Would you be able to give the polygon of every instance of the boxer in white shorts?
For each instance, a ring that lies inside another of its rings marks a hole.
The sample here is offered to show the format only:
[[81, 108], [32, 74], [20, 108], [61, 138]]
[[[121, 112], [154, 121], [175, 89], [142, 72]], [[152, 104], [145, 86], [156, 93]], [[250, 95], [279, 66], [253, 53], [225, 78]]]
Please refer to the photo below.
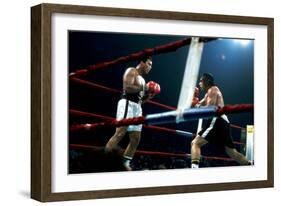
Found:
[[[119, 120], [129, 118], [138, 117], [142, 116], [142, 108], [140, 103], [137, 103], [124, 98], [120, 99], [122, 100], [119, 100], [117, 108], [117, 112], [116, 119]], [[142, 124], [138, 125], [132, 125], [128, 126], [127, 131], [128, 132], [132, 132], [134, 131], [141, 132], [142, 128]]]
[[[141, 104], [150, 99], [160, 92], [160, 88], [159, 84], [151, 81], [146, 84], [143, 76], [149, 73], [152, 67], [152, 61], [151, 57], [146, 57], [140, 61], [136, 68], [131, 67], [126, 70], [123, 76], [123, 92], [121, 100], [119, 100], [118, 105], [116, 117], [118, 120], [142, 116], [142, 111]], [[122, 139], [125, 135], [127, 131], [129, 136], [130, 141], [123, 155], [123, 163], [127, 170], [132, 170], [130, 163], [135, 153], [140, 141], [141, 135], [142, 125], [130, 125], [128, 126], [117, 127], [115, 133], [108, 142], [105, 147], [105, 151], [109, 152], [116, 148], [118, 144]]]

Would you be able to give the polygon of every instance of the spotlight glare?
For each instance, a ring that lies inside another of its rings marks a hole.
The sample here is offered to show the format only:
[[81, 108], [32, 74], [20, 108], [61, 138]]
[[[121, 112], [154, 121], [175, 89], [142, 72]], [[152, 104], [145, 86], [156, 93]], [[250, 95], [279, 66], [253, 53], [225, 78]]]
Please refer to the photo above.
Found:
[[239, 43], [240, 44], [244, 47], [248, 46], [250, 42], [250, 40], [244, 40], [240, 39], [242, 40], [234, 40], [235, 43]]

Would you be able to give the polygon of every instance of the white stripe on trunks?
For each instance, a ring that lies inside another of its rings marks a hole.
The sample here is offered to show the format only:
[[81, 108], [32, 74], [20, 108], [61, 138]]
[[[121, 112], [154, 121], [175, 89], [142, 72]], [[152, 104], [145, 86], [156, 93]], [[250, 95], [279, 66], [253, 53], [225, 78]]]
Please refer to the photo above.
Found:
[[212, 120], [210, 125], [205, 131], [202, 135], [203, 138], [205, 138], [208, 134], [210, 131], [211, 130], [212, 130], [217, 118], [218, 117], [214, 117]]

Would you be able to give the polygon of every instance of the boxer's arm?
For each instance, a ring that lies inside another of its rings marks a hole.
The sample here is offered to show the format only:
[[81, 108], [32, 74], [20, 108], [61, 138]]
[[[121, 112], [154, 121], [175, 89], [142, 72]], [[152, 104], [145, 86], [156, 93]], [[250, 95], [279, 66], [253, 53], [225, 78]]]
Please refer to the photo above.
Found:
[[154, 98], [155, 94], [151, 94], [147, 93], [147, 95], [146, 93], [142, 99], [142, 104], [147, 102], [148, 101]]
[[196, 87], [195, 86], [194, 93], [192, 101], [192, 105], [190, 106], [195, 107], [199, 107], [198, 103], [199, 105], [199, 89]]
[[143, 86], [141, 84], [137, 84], [135, 83], [135, 79], [137, 74], [135, 69], [134, 68], [131, 68], [127, 69], [123, 77], [124, 88], [126, 92], [131, 93], [137, 93], [143, 90]]
[[198, 104], [195, 105], [195, 107], [199, 107], [207, 105], [206, 104], [207, 94], [206, 94], [203, 99], [200, 100]]
[[144, 95], [142, 99], [142, 103], [144, 103], [155, 97], [155, 95], [159, 94], [161, 91], [160, 85], [157, 83], [153, 81], [149, 81], [145, 86], [146, 86]]

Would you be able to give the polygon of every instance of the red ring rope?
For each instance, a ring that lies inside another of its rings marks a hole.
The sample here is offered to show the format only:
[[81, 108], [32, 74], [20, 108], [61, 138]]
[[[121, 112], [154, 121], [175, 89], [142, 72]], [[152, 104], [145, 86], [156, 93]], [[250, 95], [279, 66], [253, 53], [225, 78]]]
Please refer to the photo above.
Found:
[[[91, 113], [87, 112], [80, 111], [72, 109], [70, 109], [70, 114], [74, 116], [82, 116], [87, 117], [85, 116], [99, 118], [101, 119], [108, 120], [114, 120], [114, 118], [98, 114]], [[152, 129], [160, 131], [162, 131], [174, 134], [178, 134], [178, 130], [180, 132], [183, 132], [179, 130], [171, 129], [163, 127], [156, 126], [150, 125], [143, 125], [144, 128]], [[244, 145], [244, 143], [239, 143], [241, 142], [234, 141], [233, 143], [237, 145]], [[79, 129], [83, 129], [87, 128], [84, 123], [84, 128], [83, 126], [79, 127]], [[74, 131], [72, 129], [74, 128], [70, 127], [70, 131]], [[75, 129], [77, 130], [78, 128], [74, 126]], [[197, 134], [193, 134], [194, 137]]]
[[[95, 65], [91, 65], [86, 68], [77, 70], [69, 75], [71, 75], [71, 76], [84, 74], [90, 71], [98, 69], [102, 69], [118, 64], [125, 63], [131, 61], [139, 60], [146, 56], [150, 56], [175, 51], [180, 48], [191, 43], [191, 39], [190, 37], [185, 39], [173, 42], [163, 45], [152, 48], [145, 49], [136, 53], [133, 53], [127, 56], [120, 57], [114, 60], [106, 62], [103, 62]], [[200, 41], [208, 42], [216, 39], [218, 38], [200, 38]]]
[[175, 51], [179, 48], [184, 46], [190, 44], [191, 40], [191, 38], [188, 38], [181, 40], [153, 48], [146, 49], [139, 52], [128, 55], [129, 56], [120, 57], [114, 60], [106, 62], [103, 62], [95, 65], [91, 65], [86, 68], [77, 70], [69, 75], [71, 75], [71, 76], [84, 74], [91, 70], [102, 69], [118, 64], [141, 59], [145, 56], [151, 56], [155, 54], [167, 53], [168, 52]]
[[[111, 121], [115, 120], [115, 118], [102, 115], [98, 114], [91, 113], [79, 111], [77, 110], [71, 109], [69, 110], [71, 115], [81, 116], [85, 116], [98, 118]], [[176, 130], [162, 127], [149, 125], [143, 125], [143, 127], [151, 129], [155, 129], [156, 130], [168, 132], [174, 134], [176, 134]], [[82, 129], [86, 127], [78, 127]], [[69, 129], [72, 130], [72, 127]], [[74, 128], [76, 128], [75, 126]]]
[[251, 104], [237, 104], [235, 105], [226, 105], [223, 107], [218, 109], [217, 114], [219, 115], [226, 114], [231, 112], [233, 115], [233, 113], [237, 113], [246, 112], [253, 109], [253, 105]]
[[[166, 157], [190, 157], [191, 155], [192, 154], [184, 153], [171, 153], [165, 152], [151, 151], [137, 150], [135, 154], [138, 155], [154, 155]], [[86, 149], [95, 150], [103, 148], [101, 147], [90, 145], [72, 144], [71, 145], [70, 143], [70, 147], [76, 149]], [[230, 158], [220, 157], [219, 157], [201, 156], [203, 155], [200, 156], [204, 159], [211, 160], [216, 160], [227, 161], [234, 162], [234, 160]], [[124, 151], [124, 149], [121, 149], [121, 151]]]
[[[96, 88], [98, 88], [105, 91], [113, 93], [121, 93], [121, 91], [98, 84], [84, 80], [78, 78], [72, 77], [69, 79], [75, 82], [90, 86]], [[152, 104], [153, 104], [166, 109], [171, 110], [176, 110], [176, 108], [168, 105], [161, 104], [161, 103], [150, 100], [146, 102]], [[231, 124], [230, 126], [234, 128], [241, 129], [247, 129], [242, 127], [241, 127], [237, 125]]]
[[[90, 86], [96, 88], [109, 92], [114, 93], [121, 93], [121, 91], [111, 88], [98, 84], [93, 83], [88, 81], [79, 79], [79, 78], [72, 77], [69, 79], [75, 82]], [[146, 102], [152, 104], [153, 104], [166, 109], [171, 110], [176, 110], [176, 108], [174, 107], [162, 104], [161, 103], [150, 100]]]
[[240, 126], [232, 124], [229, 125], [233, 128], [244, 130], [247, 129]]
[[[141, 116], [143, 117], [137, 117], [125, 119], [117, 120], [108, 120], [104, 122], [92, 124], [73, 125], [71, 128], [72, 131], [81, 129], [82, 128], [93, 128], [97, 126], [111, 126], [116, 127], [133, 125], [142, 124], [146, 123], [147, 120], [146, 117]], [[239, 105], [226, 105], [222, 108], [217, 109], [216, 114], [218, 115], [232, 113], [238, 113], [239, 111], [244, 112], [252, 111], [253, 109], [253, 105], [251, 104], [243, 104]]]

